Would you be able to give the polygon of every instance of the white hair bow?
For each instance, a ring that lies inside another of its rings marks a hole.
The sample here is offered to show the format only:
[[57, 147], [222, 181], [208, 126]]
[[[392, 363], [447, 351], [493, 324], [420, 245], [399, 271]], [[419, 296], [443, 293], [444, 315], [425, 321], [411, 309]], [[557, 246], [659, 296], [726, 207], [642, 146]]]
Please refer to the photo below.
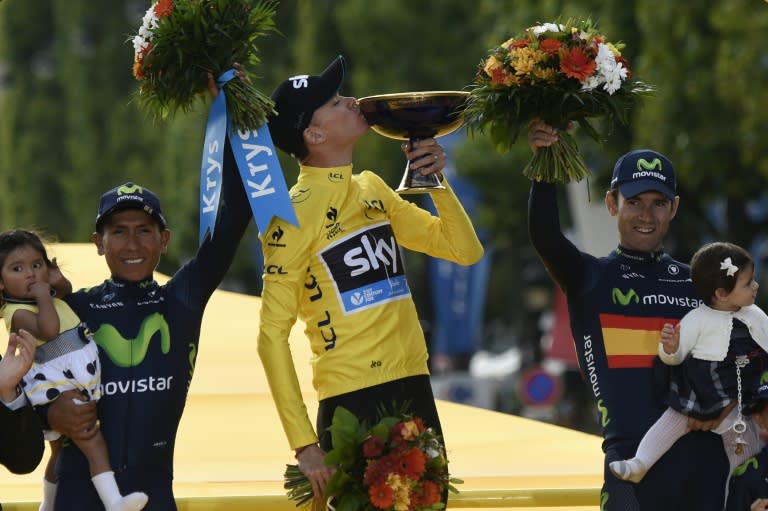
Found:
[[738, 271], [738, 267], [733, 264], [731, 258], [727, 257], [721, 262], [720, 267], [721, 270], [726, 270], [726, 274], [730, 277], [736, 275], [734, 274]]

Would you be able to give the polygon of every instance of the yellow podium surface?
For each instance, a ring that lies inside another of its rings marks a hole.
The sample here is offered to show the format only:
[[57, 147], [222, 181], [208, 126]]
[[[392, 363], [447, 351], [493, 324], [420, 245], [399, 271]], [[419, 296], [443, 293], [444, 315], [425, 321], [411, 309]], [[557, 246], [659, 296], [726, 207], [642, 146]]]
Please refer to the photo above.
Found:
[[[261, 298], [216, 290], [205, 313], [194, 378], [176, 442], [174, 488], [179, 510], [186, 511], [292, 510], [295, 506], [285, 496], [281, 481], [285, 465], [294, 461], [281, 427], [256, 350], [256, 339]], [[599, 508], [599, 489], [602, 479], [602, 456], [599, 437], [511, 415], [444, 401], [438, 401], [452, 475], [465, 481], [449, 499], [449, 507], [466, 509], [595, 510]], [[76, 289], [99, 283], [109, 275], [106, 264], [91, 244], [57, 244], [48, 248]], [[43, 461], [33, 474], [15, 476], [0, 466], [0, 501], [5, 511], [37, 511], [47, 451]], [[291, 345], [305, 399], [313, 421], [317, 403], [311, 379], [309, 346], [299, 321], [291, 333]], [[5, 347], [5, 328], [1, 328], [0, 339]], [[159, 283], [167, 280], [167, 276], [155, 274]]]

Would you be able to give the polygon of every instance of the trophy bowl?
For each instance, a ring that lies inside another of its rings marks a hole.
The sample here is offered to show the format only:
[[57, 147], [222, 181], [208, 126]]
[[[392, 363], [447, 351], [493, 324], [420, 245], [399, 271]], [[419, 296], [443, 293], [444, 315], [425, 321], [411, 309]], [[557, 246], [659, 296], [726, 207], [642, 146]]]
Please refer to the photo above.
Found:
[[[393, 139], [414, 141], [425, 138], [435, 138], [446, 135], [460, 128], [463, 123], [463, 108], [469, 93], [462, 91], [424, 91], [377, 95], [360, 98], [358, 104], [362, 114], [375, 132], [385, 137]], [[445, 189], [434, 174], [423, 176], [417, 171], [412, 171], [408, 161], [401, 183], [395, 191], [402, 194], [419, 193]]]

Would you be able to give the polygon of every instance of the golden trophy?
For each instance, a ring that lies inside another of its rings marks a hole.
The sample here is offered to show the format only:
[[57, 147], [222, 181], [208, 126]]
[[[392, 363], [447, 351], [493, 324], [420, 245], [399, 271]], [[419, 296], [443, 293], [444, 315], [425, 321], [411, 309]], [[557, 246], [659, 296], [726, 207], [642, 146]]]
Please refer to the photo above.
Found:
[[[377, 95], [365, 97], [358, 100], [360, 110], [373, 130], [382, 136], [393, 139], [414, 141], [425, 138], [435, 138], [449, 134], [460, 128], [463, 123], [463, 108], [469, 93], [461, 91], [424, 91]], [[434, 174], [423, 176], [418, 171], [412, 171], [408, 162], [401, 182], [396, 192], [403, 194], [420, 193], [445, 189]]]

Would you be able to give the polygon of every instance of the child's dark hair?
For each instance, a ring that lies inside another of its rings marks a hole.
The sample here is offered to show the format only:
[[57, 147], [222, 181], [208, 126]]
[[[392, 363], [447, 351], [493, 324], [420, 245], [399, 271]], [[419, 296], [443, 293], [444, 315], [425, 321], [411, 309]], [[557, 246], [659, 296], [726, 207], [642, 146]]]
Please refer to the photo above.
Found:
[[734, 288], [739, 276], [743, 270], [754, 268], [754, 262], [750, 254], [743, 248], [730, 242], [714, 242], [702, 246], [693, 256], [691, 260], [691, 276], [694, 286], [705, 304], [709, 305], [713, 303], [716, 290], [721, 288], [730, 293]]
[[30, 246], [41, 254], [47, 265], [51, 264], [45, 248], [42, 236], [34, 231], [21, 229], [15, 229], [2, 232], [0, 232], [0, 269], [4, 264], [6, 259], [11, 252], [19, 247]]
[[[21, 229], [14, 229], [0, 232], [0, 269], [4, 265], [7, 258], [12, 251], [20, 247], [30, 246], [41, 254], [47, 266], [51, 266], [51, 262], [47, 255], [42, 236], [33, 231]], [[2, 294], [0, 292], [0, 312], [5, 304]]]

